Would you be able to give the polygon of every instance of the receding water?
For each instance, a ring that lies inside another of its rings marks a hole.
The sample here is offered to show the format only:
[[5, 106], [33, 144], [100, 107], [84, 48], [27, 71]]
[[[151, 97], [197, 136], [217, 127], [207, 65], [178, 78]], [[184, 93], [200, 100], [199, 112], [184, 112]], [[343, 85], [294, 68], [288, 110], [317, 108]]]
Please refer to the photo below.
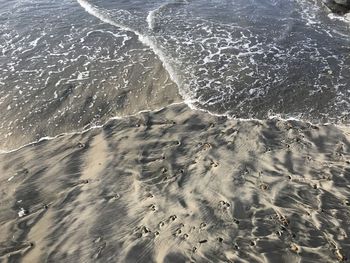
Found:
[[185, 0], [181, 1], [71, 0], [16, 0], [12, 1], [0, 0], [0, 111], [0, 144], [8, 149], [44, 136], [77, 130], [87, 126], [99, 124], [114, 116], [123, 116], [147, 109], [154, 109], [179, 100], [179, 94], [190, 106], [214, 113], [243, 118], [264, 118], [274, 115], [299, 118], [314, 122], [327, 122], [348, 123], [350, 118], [350, 22], [330, 16], [318, 1], [304, 0]]

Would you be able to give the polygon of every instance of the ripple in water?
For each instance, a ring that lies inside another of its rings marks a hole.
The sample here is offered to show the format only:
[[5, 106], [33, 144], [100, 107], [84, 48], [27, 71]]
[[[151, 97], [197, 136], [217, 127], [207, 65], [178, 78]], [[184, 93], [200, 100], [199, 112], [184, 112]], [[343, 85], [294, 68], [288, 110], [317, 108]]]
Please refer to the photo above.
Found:
[[[290, 0], [250, 1], [235, 0], [233, 1], [148, 1], [146, 5], [135, 1], [122, 4], [113, 4], [108, 1], [88, 1], [102, 9], [108, 9], [113, 19], [147, 37], [163, 53], [167, 63], [175, 69], [181, 94], [193, 106], [215, 113], [244, 118], [265, 118], [272, 115], [279, 115], [283, 117], [295, 117], [314, 122], [349, 122], [349, 85], [350, 65], [349, 56], [350, 32], [348, 24], [330, 19], [326, 10], [315, 1]], [[114, 10], [128, 12], [129, 16], [125, 18], [113, 14]]]

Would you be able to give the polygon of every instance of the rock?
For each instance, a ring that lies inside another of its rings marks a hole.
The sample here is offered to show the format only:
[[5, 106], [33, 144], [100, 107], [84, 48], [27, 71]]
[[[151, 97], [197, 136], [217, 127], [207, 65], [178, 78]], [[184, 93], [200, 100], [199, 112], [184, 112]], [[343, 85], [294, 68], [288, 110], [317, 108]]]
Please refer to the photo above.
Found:
[[350, 0], [334, 0], [334, 2], [340, 5], [347, 6], [345, 7], [350, 7]]
[[323, 3], [334, 13], [341, 15], [343, 15], [350, 12], [350, 0], [323, 0]]

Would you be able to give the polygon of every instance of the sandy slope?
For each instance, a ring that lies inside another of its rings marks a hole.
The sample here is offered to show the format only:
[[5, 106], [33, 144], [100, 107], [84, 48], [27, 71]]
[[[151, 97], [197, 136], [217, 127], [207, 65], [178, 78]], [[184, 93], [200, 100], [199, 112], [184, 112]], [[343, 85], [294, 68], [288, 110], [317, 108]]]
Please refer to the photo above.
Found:
[[244, 122], [211, 116], [204, 113], [190, 110], [184, 105], [176, 105], [157, 112], [145, 113], [122, 120], [111, 121], [102, 129], [96, 129], [82, 134], [68, 135], [26, 147], [16, 152], [0, 155], [0, 261], [5, 262], [144, 262], [327, 262], [346, 261], [350, 256], [350, 129], [331, 126], [316, 126], [294, 121], [281, 121], [277, 120]]

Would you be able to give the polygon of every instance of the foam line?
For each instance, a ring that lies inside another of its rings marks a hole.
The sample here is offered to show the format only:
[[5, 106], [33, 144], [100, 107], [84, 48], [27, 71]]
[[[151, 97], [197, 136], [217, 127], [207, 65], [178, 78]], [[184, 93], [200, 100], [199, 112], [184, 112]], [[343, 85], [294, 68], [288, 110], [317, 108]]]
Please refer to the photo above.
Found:
[[179, 87], [181, 87], [181, 82], [176, 73], [173, 67], [167, 62], [168, 60], [165, 54], [153, 43], [151, 39], [137, 31], [131, 28], [121, 24], [117, 23], [111, 18], [106, 14], [104, 13], [97, 7], [85, 0], [77, 0], [77, 1], [85, 11], [99, 19], [103, 22], [107, 23], [114, 26], [127, 31], [132, 32], [137, 36], [141, 43], [151, 48], [153, 52], [157, 55], [160, 61], [162, 62], [163, 66], [168, 73], [172, 81]]
[[122, 116], [117, 116], [109, 118], [106, 122], [100, 125], [98, 125], [92, 126], [86, 129], [83, 129], [79, 131], [75, 131], [64, 133], [59, 134], [54, 136], [46, 136], [41, 138], [37, 140], [23, 145], [17, 148], [9, 150], [1, 150], [0, 148], [0, 155], [10, 153], [16, 152], [26, 147], [35, 145], [36, 144], [43, 141], [49, 141], [64, 136], [83, 134], [89, 131], [96, 129], [100, 129], [102, 128], [111, 121], [120, 119], [124, 119], [132, 117], [137, 116], [142, 113], [153, 112], [155, 112], [160, 111], [167, 107], [174, 105], [179, 105], [184, 104], [188, 105], [184, 102], [175, 102], [163, 107], [162, 107], [158, 109], [148, 110], [142, 110], [136, 113], [130, 115]]

